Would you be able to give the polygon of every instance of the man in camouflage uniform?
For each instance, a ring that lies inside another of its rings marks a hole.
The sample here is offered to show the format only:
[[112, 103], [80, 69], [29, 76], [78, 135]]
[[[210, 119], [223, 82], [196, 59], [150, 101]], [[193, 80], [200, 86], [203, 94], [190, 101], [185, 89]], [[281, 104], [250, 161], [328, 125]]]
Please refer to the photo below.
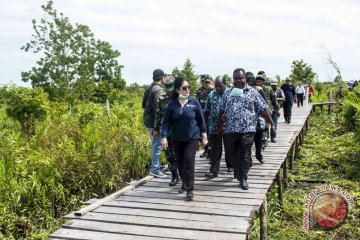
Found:
[[[172, 100], [172, 96], [174, 88], [174, 76], [169, 76], [163, 79], [163, 93], [158, 101], [156, 102], [155, 115], [154, 137], [159, 137], [159, 132], [161, 128], [161, 123], [166, 111], [166, 109], [168, 105]], [[175, 163], [175, 156], [173, 152], [171, 136], [168, 136], [167, 140], [169, 145], [168, 146], [168, 147], [165, 151], [166, 159], [168, 163], [168, 167], [172, 174], [172, 178], [169, 184], [171, 186], [175, 186], [179, 181], [179, 177], [177, 169]]]
[[[211, 91], [209, 87], [209, 86], [212, 82], [212, 78], [210, 75], [206, 74], [201, 74], [203, 75], [200, 75], [201, 84], [202, 86], [196, 92], [196, 98], [199, 102], [201, 106], [202, 109], [204, 109], [205, 105], [205, 103], [209, 94]], [[211, 145], [210, 140], [211, 142], [210, 137], [208, 140], [209, 142], [207, 146], [205, 146], [204, 151], [204, 153], [199, 156], [202, 158], [207, 157], [205, 158], [210, 158], [211, 153], [210, 152], [210, 147]]]
[[[266, 76], [264, 72], [262, 72], [262, 75], [258, 75], [256, 78], [256, 85], [262, 88], [265, 93], [266, 101], [269, 107], [270, 114], [271, 116], [276, 115], [276, 117], [279, 111], [279, 105], [273, 90], [270, 86], [264, 84], [266, 79]], [[267, 140], [269, 136], [269, 132], [267, 131], [268, 132], [264, 132], [263, 139], [263, 149], [267, 144]], [[271, 141], [276, 143], [275, 139], [274, 134], [275, 136], [275, 131], [271, 130], [271, 137], [272, 135]]]

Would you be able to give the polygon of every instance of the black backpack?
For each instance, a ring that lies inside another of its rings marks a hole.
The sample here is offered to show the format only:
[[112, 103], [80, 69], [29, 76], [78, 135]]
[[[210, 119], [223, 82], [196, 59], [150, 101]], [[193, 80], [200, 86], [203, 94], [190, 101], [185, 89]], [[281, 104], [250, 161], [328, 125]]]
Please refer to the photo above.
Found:
[[149, 112], [149, 113], [153, 112], [153, 107], [154, 105], [153, 100], [154, 92], [152, 90], [155, 85], [160, 85], [158, 84], [153, 82], [149, 87], [144, 93], [144, 94], [142, 102], [142, 108], [143, 108], [145, 112]]

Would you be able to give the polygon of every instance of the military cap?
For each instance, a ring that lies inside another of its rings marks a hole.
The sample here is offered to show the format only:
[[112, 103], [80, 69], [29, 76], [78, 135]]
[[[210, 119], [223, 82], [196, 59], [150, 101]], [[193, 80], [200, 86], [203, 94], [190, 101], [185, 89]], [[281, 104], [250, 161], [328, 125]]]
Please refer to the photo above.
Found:
[[174, 83], [175, 77], [171, 75], [166, 77], [165, 77], [163, 81], [163, 85], [164, 83], [163, 87], [164, 91], [173, 91], [174, 89]]

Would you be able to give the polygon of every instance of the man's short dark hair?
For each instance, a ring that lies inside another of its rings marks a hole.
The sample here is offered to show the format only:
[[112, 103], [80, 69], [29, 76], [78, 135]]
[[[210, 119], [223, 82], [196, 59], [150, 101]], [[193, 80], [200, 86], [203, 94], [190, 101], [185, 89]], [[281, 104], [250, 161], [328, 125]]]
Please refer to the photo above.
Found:
[[245, 70], [242, 68], [238, 68], [234, 70], [233, 73], [233, 74], [243, 72], [245, 76]]
[[155, 69], [153, 72], [153, 81], [157, 81], [161, 80], [161, 79], [164, 75], [164, 74], [163, 70], [159, 69]]
[[260, 71], [259, 70], [258, 75], [264, 75], [266, 73], [264, 71]]

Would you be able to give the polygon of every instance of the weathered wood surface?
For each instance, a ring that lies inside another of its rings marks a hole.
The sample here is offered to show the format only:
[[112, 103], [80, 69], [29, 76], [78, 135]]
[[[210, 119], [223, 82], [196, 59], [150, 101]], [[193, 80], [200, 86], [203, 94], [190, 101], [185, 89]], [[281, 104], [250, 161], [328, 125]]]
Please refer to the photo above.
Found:
[[[253, 165], [249, 172], [248, 182], [249, 190], [245, 191], [239, 188], [239, 182], [233, 178], [233, 172], [228, 173], [223, 158], [221, 164], [219, 177], [209, 180], [203, 175], [210, 170], [209, 160], [200, 158], [200, 151], [196, 155], [194, 201], [185, 201], [185, 193], [177, 193], [181, 183], [174, 187], [169, 187], [170, 175], [166, 178], [148, 178], [144, 181], [138, 181], [126, 188], [104, 199], [88, 201], [88, 206], [66, 216], [69, 220], [61, 228], [50, 235], [48, 239], [159, 239], [238, 239], [246, 239], [253, 215], [262, 208], [262, 213], [266, 212], [266, 202], [265, 195], [278, 175], [278, 184], [281, 184], [280, 172], [284, 172], [286, 181], [287, 171], [280, 171], [282, 165], [286, 167], [284, 160], [288, 157], [291, 169], [295, 163], [294, 156], [299, 144], [297, 137], [301, 133], [310, 112], [305, 107], [297, 109], [294, 105], [291, 125], [283, 123], [283, 116], [279, 120], [277, 138], [277, 143], [270, 143], [263, 153], [265, 163], [261, 164], [256, 160], [253, 147]], [[266, 226], [266, 219], [262, 219], [262, 224]], [[267, 233], [261, 232], [262, 238]]]

